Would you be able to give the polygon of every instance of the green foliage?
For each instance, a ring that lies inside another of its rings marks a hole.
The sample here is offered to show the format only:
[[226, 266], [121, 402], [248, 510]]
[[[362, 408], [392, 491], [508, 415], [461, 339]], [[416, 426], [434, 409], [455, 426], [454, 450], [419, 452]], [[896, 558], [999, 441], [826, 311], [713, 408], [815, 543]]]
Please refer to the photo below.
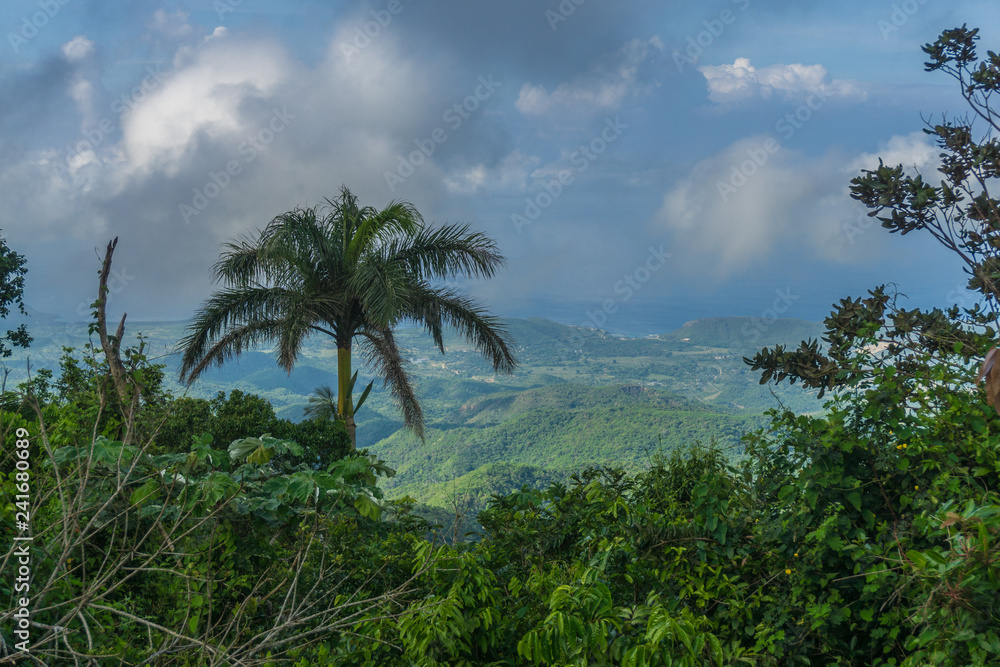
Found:
[[[231, 661], [249, 664], [263, 651], [287, 661], [290, 648], [325, 651], [314, 634], [293, 640], [302, 618], [308, 618], [312, 628], [350, 623], [349, 603], [329, 597], [344, 578], [330, 563], [324, 533], [349, 525], [356, 535], [375, 534], [384, 503], [375, 478], [394, 474], [378, 458], [360, 455], [336, 461], [323, 470], [288, 462], [304, 452], [296, 442], [269, 437], [236, 439], [227, 450], [213, 449], [210, 435], [196, 440], [188, 452], [157, 454], [144, 447], [104, 438], [57, 446], [42, 425], [5, 412], [0, 418], [5, 438], [18, 428], [35, 435], [30, 467], [32, 599], [33, 620], [45, 627], [67, 628], [64, 635], [33, 633], [32, 651], [36, 656], [113, 655], [129, 664], [147, 659], [159, 664], [194, 664], [202, 649], [221, 650]], [[28, 473], [3, 474], [2, 531], [11, 536], [15, 512], [26, 510], [13, 500]], [[292, 599], [284, 598], [288, 581], [297, 580], [304, 588]], [[16, 599], [10, 579], [0, 585], [0, 597]], [[116, 628], [97, 637], [89, 630], [94, 627]], [[277, 622], [285, 628], [264, 639]], [[13, 646], [12, 636], [5, 634], [6, 646]]]
[[386, 488], [395, 495], [407, 494], [426, 503], [432, 498], [450, 497], [454, 490], [480, 497], [492, 492], [487, 490], [492, 480], [487, 467], [499, 463], [542, 468], [550, 478], [562, 479], [595, 463], [618, 464], [632, 468], [645, 467], [655, 452], [667, 452], [699, 441], [738, 451], [740, 434], [765, 424], [764, 419], [720, 413], [662, 390], [635, 386], [590, 387], [578, 385], [558, 384], [516, 393], [493, 394], [465, 404], [459, 414], [462, 424], [441, 424], [430, 427], [425, 443], [401, 432], [371, 448], [399, 471], [399, 476]]
[[302, 446], [302, 452], [293, 456], [315, 466], [324, 467], [352, 452], [350, 439], [342, 422], [315, 421], [309, 420], [297, 423], [277, 418], [270, 403], [261, 397], [233, 389], [227, 396], [223, 391], [210, 401], [185, 397], [166, 401], [155, 409], [145, 411], [142, 422], [151, 431], [155, 431], [156, 448], [162, 452], [188, 451], [193, 440], [207, 433], [219, 444], [230, 443], [249, 434], [270, 434], [276, 437], [294, 441]]
[[[0, 320], [5, 319], [10, 315], [10, 309], [12, 305], [16, 305], [21, 314], [27, 314], [23, 301], [24, 277], [27, 272], [25, 265], [26, 261], [24, 257], [8, 247], [4, 239], [0, 238]], [[32, 341], [25, 324], [21, 324], [16, 329], [8, 330], [4, 336], [0, 338], [0, 357], [9, 357], [13, 353], [10, 346], [27, 348]]]

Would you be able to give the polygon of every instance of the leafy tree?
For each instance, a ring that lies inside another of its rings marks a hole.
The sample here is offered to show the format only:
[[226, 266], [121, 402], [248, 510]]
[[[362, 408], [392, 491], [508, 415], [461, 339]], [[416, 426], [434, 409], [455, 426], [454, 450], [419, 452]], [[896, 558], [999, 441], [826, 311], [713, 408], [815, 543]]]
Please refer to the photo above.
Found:
[[[924, 46], [927, 71], [944, 71], [956, 79], [974, 114], [970, 119], [944, 121], [927, 129], [943, 150], [940, 185], [932, 185], [921, 175], [883, 164], [852, 180], [852, 192], [891, 233], [927, 232], [960, 258], [970, 276], [969, 286], [982, 300], [971, 308], [909, 310], [898, 307], [892, 291], [880, 285], [865, 298], [843, 299], [827, 319], [823, 342], [809, 339], [792, 351], [776, 345], [745, 361], [762, 372], [761, 382], [787, 380], [834, 393], [823, 418], [776, 414], [770, 433], [757, 436], [748, 449], [755, 504], [773, 509], [758, 518], [756, 564], [787, 562], [783, 601], [769, 611], [774, 651], [788, 659], [844, 664], [959, 665], [997, 664], [1000, 657], [998, 587], [995, 566], [1000, 550], [1000, 518], [999, 403], [988, 392], [989, 406], [975, 389], [977, 364], [994, 342], [1000, 302], [1000, 209], [989, 191], [1000, 171], [999, 125], [990, 99], [1000, 84], [1000, 56], [992, 52], [979, 62], [976, 46], [978, 31], [963, 27], [945, 31], [935, 43]], [[976, 140], [974, 124], [988, 125]]]
[[307, 420], [297, 423], [276, 416], [270, 402], [261, 397], [234, 389], [227, 394], [221, 391], [211, 400], [184, 397], [168, 401], [154, 410], [146, 409], [142, 414], [141, 422], [145, 432], [155, 439], [156, 449], [162, 453], [186, 452], [207, 433], [217, 445], [224, 447], [236, 440], [249, 436], [258, 437], [268, 433], [274, 437], [293, 441], [303, 448], [301, 461], [324, 467], [352, 452], [351, 443], [342, 422]]
[[190, 384], [211, 364], [220, 364], [259, 343], [277, 343], [277, 362], [290, 373], [307, 336], [319, 332], [333, 337], [338, 353], [337, 417], [347, 424], [352, 443], [356, 442], [352, 389], [352, 349], [356, 339], [367, 359], [389, 387], [402, 412], [405, 424], [422, 437], [423, 417], [392, 329], [405, 319], [423, 324], [443, 353], [443, 326], [454, 326], [488, 358], [496, 371], [511, 372], [516, 363], [507, 331], [475, 301], [451, 289], [431, 283], [460, 275], [490, 278], [504, 262], [493, 240], [460, 224], [427, 229], [419, 213], [407, 202], [391, 202], [384, 210], [360, 206], [355, 196], [344, 187], [336, 200], [327, 200], [330, 209], [296, 209], [275, 217], [255, 239], [246, 238], [229, 243], [215, 267], [215, 278], [226, 286], [206, 302], [180, 345], [183, 352], [181, 378]]
[[[0, 319], [6, 319], [10, 314], [10, 307], [15, 303], [22, 314], [27, 314], [23, 301], [24, 277], [27, 272], [25, 258], [8, 247], [4, 239], [0, 238]], [[12, 349], [6, 345], [27, 348], [32, 340], [27, 331], [25, 324], [21, 324], [17, 329], [7, 331], [5, 336], [0, 337], [0, 357], [9, 357], [12, 353]]]
[[[989, 193], [1000, 173], [1000, 119], [992, 97], [1000, 88], [1000, 55], [990, 51], [982, 61], [977, 54], [978, 29], [964, 27], [944, 31], [937, 41], [922, 48], [929, 58], [926, 71], [943, 71], [955, 79], [973, 114], [969, 118], [944, 120], [925, 129], [943, 150], [940, 172], [944, 178], [935, 186], [921, 174], [906, 173], [902, 165], [881, 165], [852, 180], [851, 196], [865, 205], [886, 230], [903, 235], [915, 231], [926, 232], [959, 257], [970, 277], [968, 288], [980, 294], [983, 300], [971, 308], [927, 311], [897, 308], [892, 294], [883, 286], [870, 291], [870, 298], [844, 299], [826, 321], [825, 349], [816, 340], [804, 341], [796, 350], [777, 345], [745, 360], [756, 370], [762, 370], [761, 383], [786, 379], [823, 391], [856, 385], [877, 376], [879, 369], [895, 364], [901, 378], [919, 381], [921, 352], [932, 351], [938, 363], [965, 363], [984, 352], [983, 346], [995, 335], [996, 318], [1000, 311], [1000, 202]], [[868, 351], [857, 349], [855, 342], [876, 332]], [[977, 122], [987, 126], [976, 140]], [[957, 350], [958, 358], [946, 361]]]
[[[290, 665], [298, 655], [313, 655], [319, 664], [340, 630], [351, 627], [354, 615], [382, 609], [407, 589], [406, 578], [370, 595], [358, 589], [352, 573], [333, 554], [341, 545], [327, 543], [329, 533], [372, 533], [383, 504], [375, 477], [393, 473], [374, 457], [358, 456], [342, 459], [322, 471], [287, 461], [302, 450], [296, 443], [268, 437], [239, 439], [223, 450], [213, 449], [207, 440], [195, 442], [189, 452], [153, 455], [147, 442], [130, 446], [101, 436], [91, 440], [81, 423], [75, 443], [62, 445], [44, 422], [28, 423], [18, 415], [0, 413], [0, 434], [31, 450], [30, 501], [7, 502], [27, 487], [25, 472], [0, 476], [0, 531], [6, 541], [13, 537], [15, 511], [31, 516], [33, 538], [30, 543], [32, 624], [30, 652], [18, 648], [9, 628], [16, 628], [15, 604], [5, 605], [0, 662], [52, 664], [95, 663], [179, 665]], [[13, 579], [0, 583], [0, 598], [17, 601]], [[0, 560], [6, 569], [18, 561], [14, 546]], [[13, 447], [0, 461], [0, 469], [6, 469], [14, 457]]]

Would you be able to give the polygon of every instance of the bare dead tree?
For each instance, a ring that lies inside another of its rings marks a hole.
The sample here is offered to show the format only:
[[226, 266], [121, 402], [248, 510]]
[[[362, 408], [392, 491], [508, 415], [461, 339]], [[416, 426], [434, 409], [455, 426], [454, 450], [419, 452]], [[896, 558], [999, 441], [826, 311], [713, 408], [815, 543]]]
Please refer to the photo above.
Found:
[[122, 439], [125, 444], [131, 444], [134, 431], [134, 422], [139, 409], [143, 387], [134, 374], [128, 372], [120, 357], [121, 343], [124, 337], [127, 313], [123, 313], [114, 336], [108, 334], [106, 310], [109, 278], [113, 254], [118, 242], [117, 236], [108, 245], [100, 274], [98, 296], [95, 302], [98, 333], [102, 348], [108, 362], [111, 378], [124, 413], [126, 429]]

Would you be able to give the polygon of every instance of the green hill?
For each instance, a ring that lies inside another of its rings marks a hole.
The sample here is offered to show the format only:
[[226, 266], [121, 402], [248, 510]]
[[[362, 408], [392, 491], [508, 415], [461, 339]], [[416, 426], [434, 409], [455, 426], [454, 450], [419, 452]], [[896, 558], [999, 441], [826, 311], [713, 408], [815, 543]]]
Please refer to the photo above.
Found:
[[763, 424], [761, 417], [727, 414], [714, 411], [665, 391], [633, 385], [598, 387], [579, 385], [554, 385], [525, 391], [491, 395], [461, 406], [452, 416], [452, 421], [429, 424], [424, 443], [407, 431], [399, 431], [370, 448], [398, 472], [385, 486], [392, 496], [408, 495], [426, 503], [440, 498], [441, 489], [455, 483], [484, 482], [490, 466], [497, 463], [531, 467], [552, 478], [563, 478], [590, 465], [607, 463], [632, 468], [644, 466], [655, 452], [665, 452], [697, 442], [714, 443], [729, 451], [738, 452], [740, 435]]
[[457, 477], [450, 481], [396, 489], [393, 495], [400, 497], [407, 495], [427, 507], [436, 507], [467, 514], [473, 514], [484, 506], [493, 495], [505, 495], [520, 489], [525, 485], [534, 488], [542, 489], [548, 487], [551, 483], [565, 480], [566, 474], [551, 471], [541, 467], [503, 462], [495, 462], [481, 466], [473, 471]]

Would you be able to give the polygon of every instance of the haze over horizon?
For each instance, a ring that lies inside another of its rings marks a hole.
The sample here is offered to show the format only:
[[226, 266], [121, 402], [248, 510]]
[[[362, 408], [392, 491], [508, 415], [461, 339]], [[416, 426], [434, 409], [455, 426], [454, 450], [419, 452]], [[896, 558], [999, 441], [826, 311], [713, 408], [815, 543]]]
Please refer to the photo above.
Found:
[[1, 10], [0, 233], [28, 262], [25, 301], [34, 309], [69, 319], [87, 319], [104, 245], [118, 235], [110, 310], [135, 320], [187, 320], [214, 288], [209, 275], [221, 244], [297, 206], [315, 206], [347, 184], [366, 205], [382, 206], [395, 198], [413, 202], [428, 222], [466, 222], [496, 239], [508, 268], [488, 283], [457, 282], [502, 316], [535, 316], [632, 335], [668, 331], [698, 316], [761, 316], [779, 302], [782, 316], [821, 321], [835, 301], [892, 281], [916, 308], [968, 303], [959, 263], [924, 234], [891, 238], [849, 198], [849, 180], [882, 158], [936, 178], [937, 148], [922, 131], [924, 120], [966, 112], [957, 87], [944, 73], [924, 73], [921, 46], [963, 22], [981, 28], [981, 51], [1000, 47], [1000, 6], [986, 1], [797, 3], [723, 0], [682, 6], [648, 0], [615, 6], [595, 1], [476, 3], [379, 0], [364, 3], [258, 0], [222, 0], [113, 6], [86, 0], [13, 0]]

